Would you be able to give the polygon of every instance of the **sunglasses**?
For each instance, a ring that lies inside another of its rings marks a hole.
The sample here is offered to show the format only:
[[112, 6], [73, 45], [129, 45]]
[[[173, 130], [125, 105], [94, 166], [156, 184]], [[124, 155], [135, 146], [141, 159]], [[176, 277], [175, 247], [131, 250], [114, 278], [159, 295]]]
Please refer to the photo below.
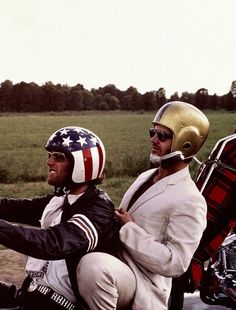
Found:
[[65, 161], [66, 157], [67, 156], [63, 153], [61, 152], [48, 152], [48, 159], [52, 158], [55, 162], [61, 162]]
[[167, 140], [172, 138], [174, 136], [171, 134], [169, 134], [163, 131], [155, 129], [156, 128], [151, 128], [150, 127], [149, 132], [151, 138], [155, 136], [156, 134], [158, 138], [161, 142], [165, 142]]

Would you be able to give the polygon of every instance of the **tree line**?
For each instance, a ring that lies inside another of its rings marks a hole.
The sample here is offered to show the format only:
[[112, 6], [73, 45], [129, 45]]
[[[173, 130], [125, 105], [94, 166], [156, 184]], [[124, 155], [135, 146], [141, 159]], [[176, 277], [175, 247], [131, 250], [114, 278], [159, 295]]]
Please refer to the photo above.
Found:
[[176, 91], [170, 98], [166, 98], [165, 89], [161, 87], [157, 90], [150, 91], [140, 94], [136, 88], [131, 86], [127, 90], [123, 91], [117, 89], [115, 85], [111, 84], [96, 89], [86, 90], [82, 84], [78, 84], [74, 86], [63, 85], [59, 84], [54, 85], [51, 81], [40, 86], [33, 82], [29, 83], [23, 82], [13, 84], [9, 79], [0, 84], [0, 112], [40, 112], [59, 111], [106, 110], [121, 110], [136, 111], [143, 110], [147, 111], [156, 110], [168, 101], [179, 100], [191, 103], [201, 109], [224, 109], [230, 111], [236, 111], [236, 96], [231, 90], [226, 94], [222, 96], [215, 95], [209, 95], [207, 89], [202, 88], [193, 93], [183, 92], [180, 97]]

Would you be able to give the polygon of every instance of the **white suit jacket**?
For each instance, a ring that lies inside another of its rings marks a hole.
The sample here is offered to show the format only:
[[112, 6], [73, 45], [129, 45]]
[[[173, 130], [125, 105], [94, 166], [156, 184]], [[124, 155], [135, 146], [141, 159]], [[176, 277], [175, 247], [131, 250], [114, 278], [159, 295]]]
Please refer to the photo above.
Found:
[[[200, 193], [190, 176], [188, 166], [172, 175], [166, 177], [154, 184], [141, 196], [136, 201], [128, 212], [132, 215], [133, 222], [129, 222], [123, 226], [120, 231], [120, 239], [124, 247], [121, 254], [123, 260], [128, 264], [135, 274], [137, 282], [137, 286], [136, 293], [132, 309], [139, 310], [157, 310], [166, 309], [171, 287], [171, 278], [178, 276], [185, 272], [198, 245], [203, 232], [206, 226], [206, 216], [207, 206], [204, 198]], [[121, 202], [120, 207], [126, 209], [130, 200], [137, 189], [155, 173], [156, 169], [150, 169], [139, 176], [126, 193]]]

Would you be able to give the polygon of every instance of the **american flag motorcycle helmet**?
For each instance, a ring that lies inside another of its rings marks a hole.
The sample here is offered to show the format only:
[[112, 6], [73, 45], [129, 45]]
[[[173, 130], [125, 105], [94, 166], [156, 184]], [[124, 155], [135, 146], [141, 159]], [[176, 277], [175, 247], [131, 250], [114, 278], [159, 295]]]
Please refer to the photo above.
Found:
[[105, 154], [105, 149], [103, 143], [100, 138], [91, 131], [81, 127], [71, 126], [62, 128], [54, 132], [48, 140], [45, 147], [49, 151], [59, 151], [67, 154], [71, 154], [74, 160], [74, 165], [72, 173], [72, 181], [76, 183], [82, 183], [97, 179], [102, 175], [105, 164], [106, 155]]

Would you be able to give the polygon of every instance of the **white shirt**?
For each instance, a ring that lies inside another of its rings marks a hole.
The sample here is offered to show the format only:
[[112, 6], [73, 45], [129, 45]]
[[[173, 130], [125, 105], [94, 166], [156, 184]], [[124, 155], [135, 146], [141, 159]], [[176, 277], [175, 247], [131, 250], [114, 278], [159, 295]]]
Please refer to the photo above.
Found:
[[[57, 260], [49, 260], [51, 261], [37, 259], [32, 257], [28, 256], [26, 264], [26, 271], [33, 279], [35, 284], [36, 283], [51, 287], [55, 291], [63, 295], [73, 303], [76, 301], [71, 286], [65, 259]], [[41, 228], [46, 229], [47, 227], [56, 225], [61, 222], [62, 208], [64, 202], [65, 196], [56, 197], [55, 195], [51, 200], [44, 210], [41, 220]], [[76, 195], [68, 194], [68, 200], [70, 204], [74, 203], [83, 193], [82, 194]]]

